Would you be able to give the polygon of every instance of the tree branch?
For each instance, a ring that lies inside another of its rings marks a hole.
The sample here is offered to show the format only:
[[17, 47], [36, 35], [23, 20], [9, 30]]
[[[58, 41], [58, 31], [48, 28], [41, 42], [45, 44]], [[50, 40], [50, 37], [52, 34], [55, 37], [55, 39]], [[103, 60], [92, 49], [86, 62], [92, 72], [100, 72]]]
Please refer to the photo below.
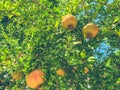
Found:
[[56, 14], [50, 10], [40, 3], [38, 1], [34, 0], [34, 3], [39, 6], [46, 10], [47, 11], [51, 14], [55, 16], [56, 18]]

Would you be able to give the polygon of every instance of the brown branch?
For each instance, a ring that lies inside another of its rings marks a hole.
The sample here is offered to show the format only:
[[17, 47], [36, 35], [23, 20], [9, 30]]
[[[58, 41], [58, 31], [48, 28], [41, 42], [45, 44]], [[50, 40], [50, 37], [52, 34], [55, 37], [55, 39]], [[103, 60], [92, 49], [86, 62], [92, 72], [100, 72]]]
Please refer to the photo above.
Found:
[[34, 1], [34, 3], [39, 6], [46, 10], [47, 11], [51, 14], [55, 16], [56, 17], [55, 13], [50, 10], [43, 5], [39, 2], [35, 0]]
[[83, 9], [84, 10], [86, 15], [87, 15], [88, 23], [92, 22], [90, 21], [90, 17], [89, 13], [85, 8], [85, 3], [84, 2], [82, 3]]
[[107, 6], [114, 6], [112, 4], [108, 4], [104, 2], [94, 1], [95, 2], [101, 4], [103, 4]]

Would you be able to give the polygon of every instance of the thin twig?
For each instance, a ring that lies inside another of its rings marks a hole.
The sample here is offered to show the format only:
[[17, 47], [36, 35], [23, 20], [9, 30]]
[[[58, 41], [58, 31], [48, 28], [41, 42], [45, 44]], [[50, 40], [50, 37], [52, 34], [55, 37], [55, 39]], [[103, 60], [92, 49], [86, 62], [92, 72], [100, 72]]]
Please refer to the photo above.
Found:
[[87, 16], [88, 22], [90, 22], [90, 16], [88, 11], [86, 10], [85, 9], [84, 2], [82, 3], [83, 5], [82, 4], [83, 8], [83, 11], [84, 9]]
[[103, 4], [107, 6], [114, 6], [112, 4], [108, 4], [104, 2], [94, 1], [95, 2], [101, 4]]

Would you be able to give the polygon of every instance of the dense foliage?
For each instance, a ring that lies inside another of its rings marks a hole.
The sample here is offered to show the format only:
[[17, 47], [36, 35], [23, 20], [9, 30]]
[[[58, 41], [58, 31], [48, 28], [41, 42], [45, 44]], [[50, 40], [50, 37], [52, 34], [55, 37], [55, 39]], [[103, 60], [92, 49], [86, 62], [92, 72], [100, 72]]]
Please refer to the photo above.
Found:
[[[1, 0], [0, 3], [0, 90], [6, 90], [4, 89], [13, 90], [27, 90], [27, 89], [31, 90], [26, 84], [25, 78], [28, 73], [36, 69], [41, 69], [45, 74], [45, 82], [40, 86], [46, 90], [119, 90], [120, 88], [120, 28], [120, 5], [119, 0]], [[82, 33], [82, 28], [89, 22], [95, 23], [99, 27], [99, 31], [96, 37], [89, 40], [87, 40]], [[67, 14], [73, 14], [77, 19], [77, 27], [73, 30], [69, 30], [62, 27], [61, 23], [62, 17]], [[13, 80], [11, 74], [14, 72], [22, 72], [23, 74], [22, 78], [18, 80]], [[65, 76], [60, 76], [55, 73], [60, 68], [65, 69]], [[86, 67], [90, 71], [84, 72]]]

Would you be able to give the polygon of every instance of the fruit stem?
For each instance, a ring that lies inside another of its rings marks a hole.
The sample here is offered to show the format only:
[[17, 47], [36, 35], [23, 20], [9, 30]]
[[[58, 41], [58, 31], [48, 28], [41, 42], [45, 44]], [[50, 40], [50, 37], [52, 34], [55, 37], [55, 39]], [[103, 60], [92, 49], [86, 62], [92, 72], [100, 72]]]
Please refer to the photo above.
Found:
[[69, 24], [71, 25], [68, 25], [68, 29], [72, 30], [73, 29], [73, 25]]
[[90, 33], [89, 32], [86, 36], [86, 38], [90, 39], [91, 37], [92, 39], [92, 34]]
[[37, 90], [40, 90], [40, 86], [41, 88], [40, 84], [38, 87], [37, 85]]

